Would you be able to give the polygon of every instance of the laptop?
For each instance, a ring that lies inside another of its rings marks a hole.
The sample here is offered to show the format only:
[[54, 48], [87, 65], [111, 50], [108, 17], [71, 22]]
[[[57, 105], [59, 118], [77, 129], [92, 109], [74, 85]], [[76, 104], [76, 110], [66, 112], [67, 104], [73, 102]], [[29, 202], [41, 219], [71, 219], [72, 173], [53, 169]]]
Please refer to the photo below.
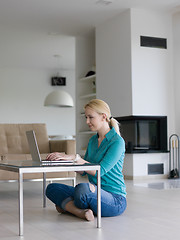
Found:
[[41, 158], [37, 142], [36, 138], [35, 133], [32, 129], [31, 131], [26, 131], [26, 134], [29, 146], [30, 151], [32, 158], [33, 161], [38, 162], [39, 162], [46, 165], [49, 164], [53, 165], [66, 164], [73, 164], [74, 161], [72, 160], [65, 160], [61, 159], [52, 161], [45, 159], [41, 159]]

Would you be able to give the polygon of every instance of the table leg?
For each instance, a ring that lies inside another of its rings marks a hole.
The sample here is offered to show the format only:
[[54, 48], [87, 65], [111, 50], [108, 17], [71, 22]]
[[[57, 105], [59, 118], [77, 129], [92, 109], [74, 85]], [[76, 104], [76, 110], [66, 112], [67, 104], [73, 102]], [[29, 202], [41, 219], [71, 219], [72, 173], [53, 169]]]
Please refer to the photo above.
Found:
[[45, 209], [46, 205], [46, 174], [47, 173], [43, 172], [43, 206]]
[[19, 190], [19, 236], [23, 236], [23, 173], [19, 172], [19, 179], [18, 184], [19, 182], [18, 186]]
[[97, 228], [101, 228], [101, 184], [100, 171], [100, 167], [98, 171], [97, 169]]

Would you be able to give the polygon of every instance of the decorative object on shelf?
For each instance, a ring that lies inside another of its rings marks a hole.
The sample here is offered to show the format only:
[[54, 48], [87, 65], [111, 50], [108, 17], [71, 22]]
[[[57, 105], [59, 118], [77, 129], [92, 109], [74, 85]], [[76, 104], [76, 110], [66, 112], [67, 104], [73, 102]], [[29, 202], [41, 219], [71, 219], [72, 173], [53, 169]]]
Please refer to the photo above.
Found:
[[87, 77], [95, 75], [95, 71], [92, 71], [92, 70], [88, 72], [85, 77]]
[[65, 91], [59, 90], [58, 91], [54, 91], [47, 95], [47, 97], [46, 97], [44, 102], [44, 106], [49, 106], [53, 107], [51, 106], [58, 107], [73, 107], [74, 105], [73, 99], [72, 98], [70, 94]]

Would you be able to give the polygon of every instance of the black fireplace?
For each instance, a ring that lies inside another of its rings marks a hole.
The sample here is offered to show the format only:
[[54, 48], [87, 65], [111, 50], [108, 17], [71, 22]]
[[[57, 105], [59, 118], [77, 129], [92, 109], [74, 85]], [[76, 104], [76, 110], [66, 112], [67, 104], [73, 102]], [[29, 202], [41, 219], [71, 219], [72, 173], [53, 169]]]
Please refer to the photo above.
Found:
[[157, 152], [167, 152], [167, 116], [126, 116], [122, 117], [116, 117], [117, 120], [120, 124], [120, 128], [121, 134], [125, 141], [126, 145], [126, 152], [129, 153], [136, 153]]

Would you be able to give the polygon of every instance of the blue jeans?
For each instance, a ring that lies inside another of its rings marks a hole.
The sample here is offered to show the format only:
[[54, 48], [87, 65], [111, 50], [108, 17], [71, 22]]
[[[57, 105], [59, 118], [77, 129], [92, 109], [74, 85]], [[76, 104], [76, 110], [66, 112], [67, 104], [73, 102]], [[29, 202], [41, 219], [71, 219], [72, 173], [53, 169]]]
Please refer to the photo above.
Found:
[[[93, 193], [90, 187], [89, 183], [81, 183], [77, 185], [74, 187], [58, 183], [52, 183], [47, 186], [46, 192], [46, 196], [56, 205], [65, 210], [65, 205], [70, 201], [74, 201], [74, 205], [78, 208], [83, 209], [90, 209], [95, 213], [93, 214], [97, 215], [97, 186], [93, 185], [95, 186], [95, 190]], [[106, 191], [101, 189], [101, 214], [103, 217], [107, 217], [116, 216], [122, 214], [125, 210], [127, 205], [126, 200], [126, 198], [120, 195], [112, 193]]]

